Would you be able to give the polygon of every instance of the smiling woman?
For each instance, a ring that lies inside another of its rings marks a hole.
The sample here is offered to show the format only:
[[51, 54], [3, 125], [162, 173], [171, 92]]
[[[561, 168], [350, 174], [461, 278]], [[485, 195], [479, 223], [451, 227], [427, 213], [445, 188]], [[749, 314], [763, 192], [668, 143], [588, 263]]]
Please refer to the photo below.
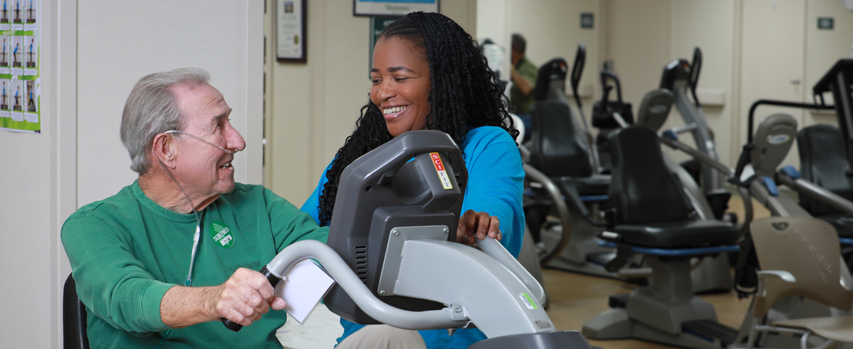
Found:
[[389, 133], [395, 137], [407, 131], [427, 128], [427, 120], [431, 110], [430, 104], [428, 100], [430, 88], [430, 72], [424, 49], [416, 46], [410, 41], [395, 37], [380, 39], [374, 49], [374, 66], [371, 71], [372, 88], [370, 92], [371, 102], [382, 111]]
[[[323, 226], [330, 223], [341, 173], [352, 161], [407, 131], [427, 129], [445, 131], [462, 150], [469, 176], [457, 232], [458, 242], [469, 244], [488, 235], [497, 239], [516, 257], [519, 252], [525, 227], [521, 201], [524, 174], [519, 153], [514, 138], [516, 132], [506, 110], [502, 86], [488, 66], [477, 45], [459, 25], [442, 14], [415, 12], [390, 24], [381, 33], [374, 49], [370, 99], [363, 107], [354, 132], [347, 139], [321, 177], [318, 186], [302, 208]], [[487, 338], [478, 329], [460, 329], [450, 336], [446, 330], [412, 331], [382, 329], [382, 325], [366, 327], [341, 320], [344, 330], [338, 348], [370, 347], [374, 348], [424, 346], [431, 348], [466, 348], [472, 343]]]

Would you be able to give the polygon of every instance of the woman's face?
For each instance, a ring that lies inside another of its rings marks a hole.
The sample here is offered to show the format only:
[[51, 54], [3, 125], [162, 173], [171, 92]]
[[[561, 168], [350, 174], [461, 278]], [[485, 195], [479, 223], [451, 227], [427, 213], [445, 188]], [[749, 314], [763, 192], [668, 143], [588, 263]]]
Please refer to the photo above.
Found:
[[407, 40], [396, 37], [381, 38], [376, 44], [374, 50], [373, 66], [371, 70], [371, 79], [372, 85], [370, 95], [372, 103], [376, 105], [383, 114], [389, 132], [394, 138], [407, 131], [425, 129], [428, 116], [432, 110], [428, 100], [431, 87], [429, 67], [424, 49], [417, 47]]

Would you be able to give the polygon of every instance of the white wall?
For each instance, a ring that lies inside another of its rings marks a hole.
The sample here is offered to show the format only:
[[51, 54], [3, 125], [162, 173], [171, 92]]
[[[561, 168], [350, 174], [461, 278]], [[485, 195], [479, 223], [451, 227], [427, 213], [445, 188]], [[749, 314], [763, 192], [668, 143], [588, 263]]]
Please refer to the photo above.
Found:
[[[351, 1], [343, 5], [339, 2], [318, 0], [308, 3], [307, 63], [278, 63], [272, 53], [272, 40], [267, 39], [267, 94], [266, 109], [267, 145], [265, 155], [266, 164], [264, 184], [299, 207], [316, 187], [321, 174], [345, 140], [352, 132], [361, 107], [368, 101], [369, 85], [369, 17], [353, 17]], [[476, 38], [476, 0], [441, 1], [440, 11], [458, 23]], [[267, 15], [268, 31], [270, 19]]]
[[0, 161], [4, 164], [0, 174], [0, 236], [4, 237], [0, 249], [0, 303], [4, 316], [0, 326], [3, 347], [28, 348], [60, 348], [62, 344], [61, 287], [70, 270], [59, 237], [61, 223], [79, 206], [112, 194], [135, 178], [130, 170], [128, 157], [119, 140], [118, 129], [122, 106], [132, 85], [145, 74], [185, 66], [199, 66], [211, 72], [213, 85], [219, 88], [234, 111], [232, 121], [247, 140], [248, 148], [235, 159], [236, 178], [241, 182], [258, 183], [262, 182], [262, 114], [263, 2], [201, 1], [175, 3], [171, 1], [117, 2], [106, 0], [59, 1], [43, 1], [42, 54], [42, 134], [28, 134], [0, 131]]
[[123, 105], [132, 87], [145, 74], [183, 67], [202, 67], [210, 72], [212, 85], [220, 90], [232, 109], [231, 122], [247, 141], [247, 149], [235, 157], [235, 177], [239, 182], [262, 183], [262, 64], [263, 54], [262, 29], [263, 3], [255, 1], [244, 2], [174, 1], [165, 0], [136, 2], [122, 2], [98, 0], [79, 0], [78, 71], [79, 130], [78, 147], [78, 204], [82, 205], [112, 195], [135, 179], [137, 174], [129, 170], [130, 159], [122, 145], [118, 133]]
[[[670, 59], [683, 58], [691, 61], [695, 47], [700, 47], [704, 59], [697, 88], [697, 94], [703, 106], [703, 111], [709, 126], [714, 131], [716, 147], [721, 160], [725, 163], [734, 164], [741, 147], [732, 143], [737, 137], [735, 119], [738, 101], [733, 90], [735, 83], [735, 63], [734, 59], [735, 39], [735, 2], [730, 0], [717, 1], [675, 1], [672, 8], [671, 55]], [[667, 128], [685, 124], [675, 110], [670, 116]], [[688, 144], [694, 144], [690, 136], [684, 137]], [[716, 97], [722, 97], [722, 103], [715, 102]], [[659, 64], [658, 70], [659, 75], [663, 68], [663, 64]]]
[[[0, 187], [0, 234], [4, 239], [0, 247], [0, 291], [0, 303], [4, 316], [0, 323], [0, 333], [4, 347], [25, 347], [56, 348], [61, 346], [61, 286], [68, 269], [58, 238], [58, 230], [63, 218], [74, 206], [73, 182], [64, 181], [63, 174], [73, 178], [73, 174], [66, 171], [73, 158], [59, 158], [75, 145], [73, 137], [62, 134], [61, 129], [74, 126], [73, 103], [74, 93], [67, 93], [69, 71], [73, 79], [74, 57], [61, 62], [58, 57], [73, 51], [73, 44], [76, 36], [72, 29], [60, 32], [59, 28], [69, 29], [67, 23], [75, 20], [74, 4], [56, 4], [45, 1], [43, 5], [42, 21], [41, 76], [42, 134], [28, 134], [0, 131], [0, 160], [4, 165], [0, 173], [3, 183]], [[60, 114], [71, 105], [71, 115]], [[68, 116], [66, 120], [55, 115]], [[67, 42], [72, 44], [69, 52]]]
[[[699, 46], [703, 54], [703, 64], [697, 89], [708, 124], [715, 133], [715, 139], [721, 160], [726, 163], [733, 162], [740, 147], [733, 147], [737, 134], [733, 129], [734, 107], [738, 101], [733, 91], [734, 86], [736, 25], [735, 20], [736, 1], [687, 1], [657, 0], [651, 1], [609, 0], [607, 4], [607, 44], [605, 58], [613, 61], [614, 69], [622, 83], [624, 97], [636, 108], [645, 93], [658, 87], [664, 66], [673, 60], [680, 58], [692, 60], [694, 48]], [[685, 124], [674, 107], [664, 128], [668, 128]], [[682, 160], [687, 158], [682, 154], [669, 152], [675, 159]], [[692, 146], [693, 138], [687, 135], [681, 139]], [[709, 103], [710, 99], [722, 96], [722, 103]]]

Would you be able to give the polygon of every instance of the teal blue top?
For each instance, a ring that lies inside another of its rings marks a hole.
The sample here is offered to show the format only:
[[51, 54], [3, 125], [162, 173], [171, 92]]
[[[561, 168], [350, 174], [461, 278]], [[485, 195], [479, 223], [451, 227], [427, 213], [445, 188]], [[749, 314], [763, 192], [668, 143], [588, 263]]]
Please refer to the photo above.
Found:
[[[513, 138], [504, 130], [498, 127], [484, 126], [469, 130], [461, 147], [469, 177], [463, 201], [462, 213], [470, 209], [498, 217], [503, 237], [501, 242], [513, 256], [517, 257], [521, 249], [525, 223], [522, 202], [524, 173], [519, 151]], [[429, 348], [466, 348], [473, 343], [487, 338], [479, 329], [459, 329], [450, 337], [446, 329], [419, 331]], [[319, 222], [319, 198], [324, 186], [327, 182], [326, 174], [331, 164], [323, 172], [318, 185], [313, 193], [301, 208]], [[363, 326], [341, 319], [341, 323], [344, 328], [344, 334], [338, 339], [338, 343]]]

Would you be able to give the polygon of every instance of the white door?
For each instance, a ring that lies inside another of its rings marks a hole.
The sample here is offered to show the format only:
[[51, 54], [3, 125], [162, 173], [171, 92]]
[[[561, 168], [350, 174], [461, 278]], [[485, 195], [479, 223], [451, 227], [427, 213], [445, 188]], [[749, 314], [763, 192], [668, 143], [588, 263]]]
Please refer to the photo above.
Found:
[[[804, 102], [804, 92], [807, 88], [803, 82], [804, 72], [805, 0], [750, 0], [742, 2], [742, 24], [740, 94], [740, 136], [736, 149], [741, 149], [747, 138], [748, 111], [755, 100], [764, 99]], [[754, 127], [767, 116], [779, 112], [787, 113], [795, 117], [801, 127], [803, 125], [804, 113], [802, 109], [761, 106], [756, 110]], [[799, 168], [799, 159], [794, 145], [782, 165], [793, 165]]]

